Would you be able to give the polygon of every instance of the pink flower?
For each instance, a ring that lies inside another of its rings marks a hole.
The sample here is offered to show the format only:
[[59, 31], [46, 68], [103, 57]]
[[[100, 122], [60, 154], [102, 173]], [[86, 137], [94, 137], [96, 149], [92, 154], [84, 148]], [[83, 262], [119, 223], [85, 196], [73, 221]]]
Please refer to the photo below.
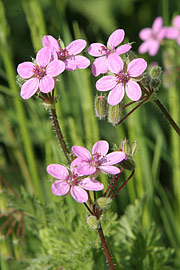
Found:
[[44, 47], [47, 47], [51, 49], [53, 59], [57, 59], [62, 60], [65, 64], [65, 69], [68, 70], [73, 71], [76, 69], [83, 69], [87, 68], [90, 64], [90, 63], [89, 59], [78, 54], [84, 49], [86, 45], [86, 41], [82, 39], [80, 39], [73, 41], [68, 45], [64, 48], [62, 45], [63, 48], [61, 48], [57, 40], [53, 37], [49, 35], [45, 35], [47, 36], [44, 36], [42, 42]]
[[76, 168], [77, 166], [76, 160], [74, 160], [71, 164], [71, 172], [69, 173], [67, 169], [63, 166], [58, 164], [52, 164], [48, 165], [47, 170], [48, 173], [56, 179], [59, 179], [52, 184], [51, 189], [52, 193], [57, 196], [62, 196], [68, 194], [70, 190], [70, 192], [73, 198], [80, 203], [85, 203], [88, 199], [88, 195], [86, 191], [83, 189], [97, 191], [104, 189], [104, 185], [96, 180], [94, 179], [88, 178], [84, 178], [80, 177], [80, 174], [78, 173]]
[[164, 27], [163, 26], [163, 21], [162, 17], [157, 17], [154, 21], [153, 25], [152, 26], [152, 30], [151, 28], [147, 28], [143, 29], [140, 31], [139, 36], [144, 42], [140, 45], [139, 49], [139, 53], [143, 54], [147, 52], [148, 52], [150, 56], [152, 56], [156, 55], [159, 49], [161, 41], [164, 39], [165, 35], [166, 28]]
[[30, 62], [24, 62], [18, 65], [17, 69], [18, 75], [24, 79], [28, 79], [23, 85], [21, 89], [21, 93], [20, 94], [23, 99], [28, 99], [36, 93], [38, 89], [39, 88], [41, 92], [46, 93], [48, 93], [54, 89], [55, 83], [54, 77], [58, 76], [59, 74], [63, 72], [65, 68], [65, 64], [61, 61], [59, 60], [55, 60], [51, 62], [50, 63], [51, 57], [51, 53], [50, 49], [46, 48], [41, 48], [37, 54], [36, 58], [36, 62], [37, 64]]
[[165, 37], [169, 39], [175, 39], [177, 40], [177, 44], [180, 45], [180, 15], [176, 16], [173, 20], [173, 26], [171, 27], [166, 27]]
[[92, 68], [92, 73], [94, 76], [98, 76], [99, 74], [103, 74], [107, 72], [109, 68], [109, 55], [114, 54], [120, 55], [127, 52], [131, 49], [131, 45], [127, 44], [122, 45], [117, 48], [116, 47], [123, 41], [125, 34], [124, 30], [122, 29], [118, 29], [111, 34], [109, 38], [106, 46], [100, 43], [94, 43], [90, 45], [88, 49], [88, 53], [93, 56], [98, 57], [93, 63]]
[[102, 140], [95, 143], [92, 148], [92, 157], [90, 152], [85, 148], [81, 146], [73, 146], [72, 149], [73, 153], [79, 158], [75, 159], [77, 166], [77, 172], [83, 175], [90, 175], [96, 173], [94, 172], [103, 171], [112, 174], [117, 174], [120, 172], [119, 168], [118, 168], [114, 166], [110, 166], [121, 162], [124, 158], [125, 160], [125, 156], [124, 152], [118, 151], [108, 154], [107, 153], [109, 149], [109, 145], [107, 141]]
[[141, 58], [139, 58], [132, 60], [124, 70], [124, 65], [123, 61], [119, 56], [115, 55], [111, 55], [109, 58], [109, 69], [113, 74], [114, 72], [114, 76], [105, 76], [99, 79], [96, 84], [96, 87], [98, 91], [106, 91], [111, 90], [108, 96], [108, 103], [113, 106], [116, 105], [123, 99], [125, 91], [127, 95], [131, 100], [136, 101], [140, 99], [142, 92], [141, 94], [141, 89], [139, 85], [136, 81], [134, 81], [136, 77], [140, 76], [145, 70], [147, 66], [147, 64], [145, 60]]

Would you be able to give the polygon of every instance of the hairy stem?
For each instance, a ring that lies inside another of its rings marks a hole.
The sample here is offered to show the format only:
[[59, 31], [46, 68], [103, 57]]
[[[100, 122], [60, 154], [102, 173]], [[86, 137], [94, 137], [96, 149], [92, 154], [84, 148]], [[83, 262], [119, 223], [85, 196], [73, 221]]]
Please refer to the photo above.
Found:
[[109, 250], [107, 245], [103, 231], [101, 225], [100, 226], [99, 230], [98, 228], [98, 233], [101, 241], [102, 247], [103, 245], [104, 252], [110, 268], [110, 270], [114, 270], [115, 269], [114, 266]]
[[56, 112], [55, 107], [51, 108], [50, 111], [52, 116], [53, 122], [56, 132], [60, 145], [63, 151], [67, 161], [70, 165], [71, 161], [69, 157], [69, 151], [66, 143], [63, 136], [60, 126], [58, 121]]

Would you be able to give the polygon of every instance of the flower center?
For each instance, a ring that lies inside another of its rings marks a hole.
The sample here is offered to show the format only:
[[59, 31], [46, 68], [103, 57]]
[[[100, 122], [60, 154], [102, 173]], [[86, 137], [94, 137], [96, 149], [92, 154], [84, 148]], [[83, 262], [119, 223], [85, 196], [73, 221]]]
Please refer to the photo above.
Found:
[[129, 81], [130, 77], [128, 74], [123, 74], [125, 73], [121, 72], [117, 74], [116, 75], [117, 80], [116, 80], [119, 84], [119, 82], [123, 83], [127, 83]]
[[112, 53], [113, 51], [109, 49], [105, 46], [101, 46], [101, 49], [99, 51], [100, 53], [104, 55], [104, 54], [108, 55]]
[[61, 60], [65, 60], [69, 55], [68, 51], [66, 50], [68, 49], [65, 49], [59, 48], [59, 51], [57, 53], [59, 59]]
[[69, 184], [72, 185], [77, 185], [78, 181], [79, 181], [78, 178], [78, 174], [72, 173], [72, 175], [68, 180]]
[[40, 66], [38, 65], [34, 65], [33, 68], [33, 72], [35, 77], [40, 78], [41, 78], [46, 74], [46, 70], [45, 67]]

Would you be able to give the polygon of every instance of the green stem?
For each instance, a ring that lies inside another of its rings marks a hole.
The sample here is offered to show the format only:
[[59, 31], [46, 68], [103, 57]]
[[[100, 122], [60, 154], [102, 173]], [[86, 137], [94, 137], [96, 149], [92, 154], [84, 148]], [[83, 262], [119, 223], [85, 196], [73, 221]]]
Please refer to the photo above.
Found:
[[157, 99], [152, 101], [154, 101], [154, 102], [159, 108], [166, 118], [167, 120], [173, 128], [177, 133], [180, 137], [180, 129], [175, 122], [171, 117], [169, 113], [164, 106], [160, 101], [161, 100]]

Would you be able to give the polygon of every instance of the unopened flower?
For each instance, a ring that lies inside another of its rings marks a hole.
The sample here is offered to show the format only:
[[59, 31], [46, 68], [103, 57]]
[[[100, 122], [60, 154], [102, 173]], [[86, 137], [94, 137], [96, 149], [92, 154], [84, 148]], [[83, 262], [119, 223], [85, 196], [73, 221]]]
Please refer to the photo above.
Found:
[[24, 62], [18, 65], [17, 70], [18, 73], [20, 77], [26, 80], [26, 82], [22, 85], [20, 94], [23, 99], [28, 99], [36, 93], [38, 89], [42, 92], [44, 93], [48, 93], [53, 90], [55, 85], [55, 81], [54, 77], [58, 76], [59, 74], [63, 72], [65, 68], [65, 64], [61, 61], [59, 60], [55, 60], [50, 62], [51, 58], [51, 50], [48, 48], [41, 48], [37, 54], [36, 59], [36, 63], [30, 62]]
[[83, 189], [97, 191], [104, 189], [104, 185], [96, 180], [95, 179], [87, 178], [81, 178], [82, 174], [80, 175], [77, 171], [77, 162], [75, 159], [71, 164], [71, 172], [67, 172], [69, 171], [64, 166], [57, 164], [52, 164], [48, 165], [47, 170], [48, 173], [56, 179], [58, 179], [52, 184], [51, 189], [52, 193], [57, 196], [62, 196], [68, 194], [70, 190], [70, 192], [73, 198], [80, 203], [85, 203], [88, 199], [88, 195], [86, 191]]
[[127, 95], [131, 100], [136, 101], [140, 99], [142, 94], [141, 89], [139, 85], [136, 81], [136, 77], [140, 76], [145, 70], [147, 66], [147, 62], [144, 59], [140, 58], [135, 59], [131, 61], [128, 65], [129, 66], [124, 65], [123, 61], [118, 55], [112, 54], [114, 55], [109, 56], [109, 69], [114, 75], [110, 75], [104, 76], [97, 81], [96, 86], [96, 87], [98, 91], [107, 91], [111, 90], [108, 96], [108, 103], [113, 106], [116, 105], [123, 99], [125, 91]]
[[156, 55], [159, 49], [161, 42], [164, 38], [165, 37], [166, 27], [163, 27], [163, 21], [162, 17], [157, 17], [154, 21], [152, 28], [145, 28], [140, 31], [139, 36], [143, 41], [139, 48], [139, 53], [143, 54], [147, 52], [148, 52], [150, 56], [152, 56]]
[[180, 45], [180, 15], [176, 16], [173, 20], [173, 26], [171, 27], [166, 27], [165, 37], [169, 39], [175, 39], [177, 40], [177, 44]]
[[99, 57], [93, 62], [92, 69], [92, 73], [94, 76], [98, 76], [99, 74], [103, 74], [107, 72], [109, 69], [109, 55], [114, 54], [120, 55], [127, 52], [131, 49], [131, 45], [130, 44], [126, 44], [122, 45], [117, 48], [116, 47], [123, 41], [125, 34], [124, 30], [122, 29], [118, 29], [111, 34], [109, 38], [106, 46], [100, 43], [93, 43], [89, 46], [88, 51], [89, 54], [95, 57]]
[[117, 151], [107, 154], [109, 149], [109, 145], [107, 141], [103, 140], [102, 140], [95, 143], [92, 148], [92, 157], [90, 152], [85, 148], [81, 146], [73, 146], [72, 149], [73, 153], [79, 158], [75, 159], [77, 166], [77, 172], [83, 175], [91, 175], [99, 171], [103, 171], [110, 174], [117, 174], [120, 172], [119, 168], [118, 168], [114, 166], [111, 166], [120, 162], [125, 158], [125, 154], [121, 151]]
[[62, 42], [60, 42], [61, 46], [59, 44], [57, 40], [53, 37], [49, 35], [45, 35], [47, 36], [44, 36], [42, 42], [44, 47], [47, 47], [51, 49], [53, 59], [58, 59], [64, 62], [65, 64], [65, 69], [68, 70], [73, 71], [76, 69], [83, 69], [87, 68], [90, 64], [90, 63], [89, 59], [78, 54], [84, 49], [86, 45], [86, 41], [82, 39], [75, 40], [65, 47], [62, 44]]

